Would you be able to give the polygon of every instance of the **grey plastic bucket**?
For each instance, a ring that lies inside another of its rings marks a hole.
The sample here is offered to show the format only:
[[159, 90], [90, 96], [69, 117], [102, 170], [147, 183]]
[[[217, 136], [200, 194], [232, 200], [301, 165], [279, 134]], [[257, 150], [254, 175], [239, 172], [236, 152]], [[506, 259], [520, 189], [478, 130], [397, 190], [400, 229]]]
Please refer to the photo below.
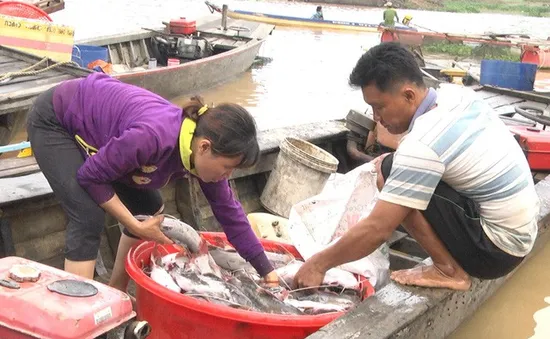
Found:
[[336, 173], [339, 161], [329, 153], [318, 147], [306, 141], [300, 139], [287, 137], [283, 140], [280, 146], [280, 151], [275, 164], [260, 198], [261, 205], [271, 213], [288, 218], [292, 206], [297, 203], [320, 193], [323, 189], [331, 174]]

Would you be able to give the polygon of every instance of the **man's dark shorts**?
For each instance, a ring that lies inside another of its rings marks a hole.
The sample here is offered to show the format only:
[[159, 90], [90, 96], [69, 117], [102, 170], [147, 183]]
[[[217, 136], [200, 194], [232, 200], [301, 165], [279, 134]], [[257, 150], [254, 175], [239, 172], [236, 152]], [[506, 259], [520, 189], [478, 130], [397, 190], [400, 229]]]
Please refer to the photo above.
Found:
[[[524, 259], [506, 253], [494, 245], [484, 232], [480, 222], [479, 209], [474, 201], [461, 195], [444, 182], [440, 181], [426, 210], [420, 211], [454, 258], [469, 275], [483, 279], [494, 279], [505, 275], [513, 270]], [[393, 152], [384, 158], [381, 167], [382, 174], [385, 182], [390, 174], [393, 161]]]

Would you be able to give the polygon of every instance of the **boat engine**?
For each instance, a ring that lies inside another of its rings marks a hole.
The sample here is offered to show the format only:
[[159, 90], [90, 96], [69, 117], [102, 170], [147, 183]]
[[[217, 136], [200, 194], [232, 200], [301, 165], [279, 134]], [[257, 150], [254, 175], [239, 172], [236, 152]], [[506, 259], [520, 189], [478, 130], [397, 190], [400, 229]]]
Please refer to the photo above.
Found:
[[213, 54], [213, 49], [210, 43], [205, 39], [196, 35], [192, 35], [177, 37], [168, 34], [164, 35], [159, 35], [152, 38], [152, 49], [158, 62], [162, 65], [167, 65], [168, 58], [176, 58], [180, 59], [182, 63], [207, 57]]

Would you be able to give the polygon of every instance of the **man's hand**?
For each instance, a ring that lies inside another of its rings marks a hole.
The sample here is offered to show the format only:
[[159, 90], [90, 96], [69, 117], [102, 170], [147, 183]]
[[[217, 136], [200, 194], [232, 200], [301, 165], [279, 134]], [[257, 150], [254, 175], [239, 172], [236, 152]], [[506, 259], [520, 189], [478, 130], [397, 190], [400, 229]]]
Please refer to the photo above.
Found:
[[294, 278], [294, 287], [297, 288], [312, 287], [316, 287], [321, 286], [322, 283], [327, 270], [317, 263], [317, 257], [315, 256], [305, 262], [300, 268], [296, 274]]

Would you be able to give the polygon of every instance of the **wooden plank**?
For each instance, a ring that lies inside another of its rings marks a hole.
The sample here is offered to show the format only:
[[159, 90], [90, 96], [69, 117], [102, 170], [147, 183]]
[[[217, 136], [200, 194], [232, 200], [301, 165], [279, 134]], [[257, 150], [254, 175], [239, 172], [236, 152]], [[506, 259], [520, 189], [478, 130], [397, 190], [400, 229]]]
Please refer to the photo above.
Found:
[[484, 101], [489, 104], [492, 108], [497, 108], [508, 105], [522, 102], [525, 100], [524, 99], [513, 97], [501, 95], [497, 95], [499, 96], [490, 97], [485, 99]]
[[130, 64], [127, 59], [127, 56], [124, 50], [122, 43], [118, 43], [116, 46], [116, 49], [121, 59], [121, 63], [126, 65], [130, 67]]
[[[46, 82], [46, 81], [50, 82], [55, 81], [55, 78], [66, 77], [66, 75], [61, 72], [55, 70], [52, 70], [34, 75], [17, 76], [13, 78], [8, 82], [11, 87], [10, 91], [14, 91], [18, 89], [18, 88], [32, 86], [38, 81]], [[1, 93], [6, 91], [0, 91]]]
[[[79, 44], [88, 45], [101, 46], [105, 47], [109, 45], [115, 45], [119, 43], [126, 42], [131, 40], [135, 41], [143, 39], [149, 39], [153, 34], [152, 32], [142, 29], [138, 30], [106, 36], [100, 36], [88, 39], [79, 40], [74, 43]], [[153, 27], [153, 29], [158, 30], [163, 30], [165, 27]]]
[[550, 104], [550, 95], [538, 94], [534, 92], [517, 91], [510, 89], [500, 88], [489, 86], [484, 86], [483, 89], [489, 91], [500, 94], [507, 95], [515, 97], [542, 103]]
[[14, 61], [14, 59], [10, 57], [4, 55], [0, 55], [0, 64], [6, 63], [10, 63]]
[[146, 41], [144, 40], [146, 39], [139, 39], [141, 48], [142, 49], [146, 59], [146, 61], [147, 63], [150, 58], [150, 56]]
[[[109, 45], [107, 46], [109, 57], [110, 62], [114, 64], [118, 63], [117, 60], [118, 60], [115, 56], [117, 55], [115, 54], [116, 50], [117, 49], [111, 45]], [[113, 48], [115, 48], [115, 51], [114, 53], [113, 51]]]
[[30, 66], [30, 64], [26, 62], [18, 60], [16, 60], [11, 62], [7, 63], [0, 64], [0, 74], [2, 74], [10, 72], [16, 72]]
[[59, 75], [61, 76], [49, 79], [52, 81], [42, 84], [38, 85], [38, 82], [32, 87], [23, 88], [14, 92], [7, 93], [3, 94], [0, 94], [0, 104], [21, 99], [25, 99], [39, 94], [52, 87], [65, 80], [71, 79], [71, 77], [67, 75]]
[[52, 190], [43, 174], [40, 172], [21, 177], [11, 178], [4, 178], [0, 179], [0, 187], [3, 187], [0, 191], [0, 206], [36, 197], [52, 194]]
[[[23, 110], [28, 110], [32, 105], [36, 97], [34, 95], [33, 97], [29, 97], [29, 98], [16, 101], [9, 104], [1, 104], [0, 102], [0, 115], [9, 114], [22, 114], [24, 113], [19, 113]], [[53, 87], [55, 85], [53, 85], [49, 87]], [[20, 112], [18, 113], [13, 113], [15, 112]]]
[[0, 159], [0, 173], [5, 170], [6, 170], [23, 167], [31, 165], [36, 164], [36, 160], [33, 155], [32, 157], [20, 158], [12, 158]]
[[38, 164], [33, 164], [33, 165], [3, 170], [0, 173], [0, 178], [4, 178], [13, 177], [30, 174], [35, 173], [40, 171]]
[[127, 43], [129, 47], [128, 50], [131, 62], [130, 65], [130, 67], [134, 67], [138, 66], [138, 58], [135, 51], [134, 46], [132, 41], [131, 40]]
[[477, 92], [479, 96], [483, 99], [487, 99], [492, 97], [499, 96], [499, 94], [498, 93], [482, 90], [481, 90]]

